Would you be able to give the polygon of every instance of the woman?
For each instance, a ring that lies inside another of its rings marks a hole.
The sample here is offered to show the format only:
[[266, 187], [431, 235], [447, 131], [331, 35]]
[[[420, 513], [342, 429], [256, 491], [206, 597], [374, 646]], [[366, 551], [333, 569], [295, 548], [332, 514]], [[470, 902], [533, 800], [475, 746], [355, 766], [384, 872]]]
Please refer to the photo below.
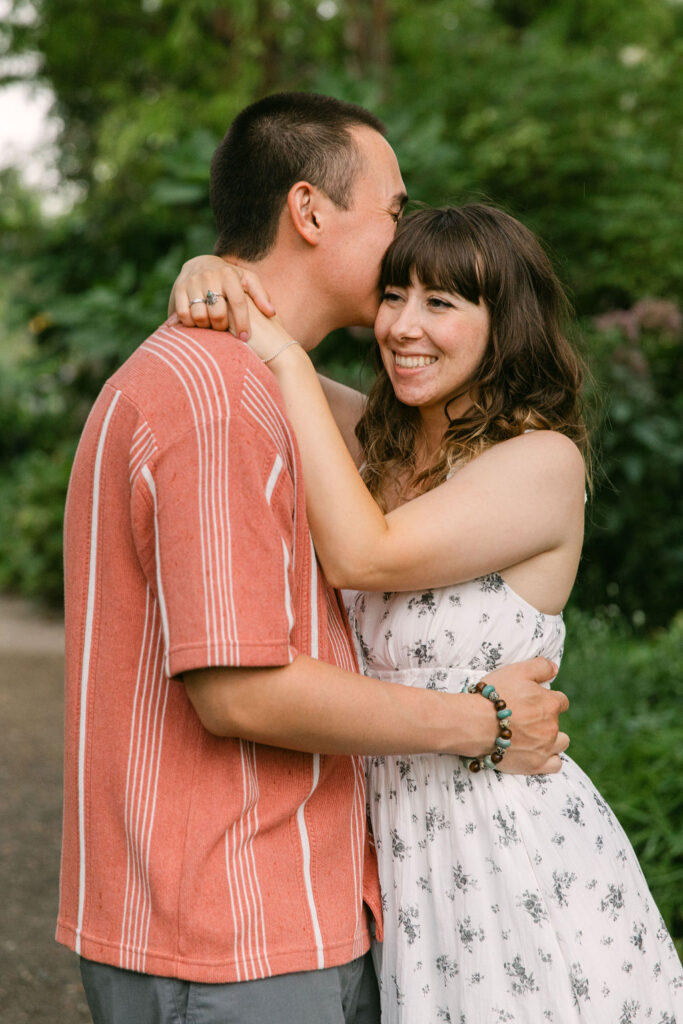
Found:
[[301, 448], [311, 527], [321, 564], [332, 584], [359, 592], [349, 595], [349, 612], [366, 673], [396, 682], [457, 692], [469, 686], [491, 701], [501, 729], [495, 748], [468, 762], [436, 755], [373, 759], [368, 766], [369, 813], [378, 853], [385, 914], [385, 938], [379, 970], [384, 1024], [599, 1021], [617, 1024], [648, 1020], [671, 1024], [681, 1006], [681, 968], [626, 836], [589, 780], [568, 757], [559, 776], [518, 777], [494, 771], [515, 736], [503, 703], [476, 683], [495, 666], [541, 654], [559, 663], [565, 635], [561, 615], [576, 573], [582, 540], [586, 435], [580, 412], [581, 365], [560, 330], [565, 298], [543, 251], [525, 227], [496, 209], [474, 204], [459, 209], [425, 210], [406, 220], [384, 259], [376, 333], [382, 365], [358, 426], [362, 480], [337, 429], [307, 354], [276, 321], [254, 313], [251, 345], [277, 376]]

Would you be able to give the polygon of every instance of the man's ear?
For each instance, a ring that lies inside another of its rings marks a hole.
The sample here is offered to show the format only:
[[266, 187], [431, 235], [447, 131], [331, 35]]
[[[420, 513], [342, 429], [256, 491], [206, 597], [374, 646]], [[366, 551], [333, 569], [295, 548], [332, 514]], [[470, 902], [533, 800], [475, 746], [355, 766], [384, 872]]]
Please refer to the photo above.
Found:
[[287, 208], [294, 228], [304, 241], [311, 245], [317, 245], [321, 238], [321, 217], [324, 197], [316, 187], [305, 181], [301, 181], [294, 184], [289, 191], [287, 198]]

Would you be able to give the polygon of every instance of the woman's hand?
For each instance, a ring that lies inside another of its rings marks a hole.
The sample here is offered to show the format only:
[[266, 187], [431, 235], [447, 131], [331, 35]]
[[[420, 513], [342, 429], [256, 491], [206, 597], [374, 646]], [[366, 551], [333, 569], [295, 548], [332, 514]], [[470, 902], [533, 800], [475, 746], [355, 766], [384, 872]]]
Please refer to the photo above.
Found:
[[[229, 263], [217, 256], [202, 255], [185, 262], [173, 286], [169, 303], [169, 316], [175, 312], [180, 323], [188, 327], [196, 326], [224, 331], [228, 330], [245, 342], [250, 336], [249, 296], [258, 309], [267, 317], [275, 315], [275, 310], [256, 273]], [[210, 291], [219, 298], [209, 305], [206, 300]]]
[[[249, 346], [262, 360], [267, 361], [271, 360], [288, 346], [296, 342], [294, 338], [288, 333], [276, 315], [270, 317], [266, 316], [257, 308], [256, 304], [248, 299], [248, 313], [251, 324], [251, 336], [249, 340]], [[274, 362], [271, 369], [275, 370]]]

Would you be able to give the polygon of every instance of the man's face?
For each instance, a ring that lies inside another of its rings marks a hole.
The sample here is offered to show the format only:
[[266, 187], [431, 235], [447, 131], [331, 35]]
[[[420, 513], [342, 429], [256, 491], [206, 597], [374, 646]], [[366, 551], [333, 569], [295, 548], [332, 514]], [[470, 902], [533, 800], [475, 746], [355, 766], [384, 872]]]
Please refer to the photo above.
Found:
[[395, 154], [383, 136], [368, 127], [358, 127], [351, 131], [362, 158], [362, 165], [355, 179], [351, 205], [348, 210], [334, 209], [326, 249], [326, 274], [329, 295], [338, 308], [339, 325], [355, 325], [372, 326], [379, 305], [378, 282], [382, 257], [393, 239], [407, 195]]

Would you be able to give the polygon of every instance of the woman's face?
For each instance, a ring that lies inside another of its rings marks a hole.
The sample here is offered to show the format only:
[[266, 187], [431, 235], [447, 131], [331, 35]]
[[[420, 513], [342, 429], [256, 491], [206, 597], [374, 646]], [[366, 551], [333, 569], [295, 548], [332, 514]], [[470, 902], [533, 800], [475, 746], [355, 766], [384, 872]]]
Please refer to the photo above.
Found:
[[418, 407], [423, 415], [439, 409], [443, 417], [443, 408], [448, 399], [465, 391], [464, 395], [449, 406], [450, 417], [460, 415], [472, 403], [466, 386], [474, 380], [488, 343], [490, 328], [489, 310], [481, 301], [475, 304], [454, 293], [426, 287], [413, 277], [409, 287], [386, 286], [375, 323], [375, 331], [384, 365], [398, 399], [406, 405]]

